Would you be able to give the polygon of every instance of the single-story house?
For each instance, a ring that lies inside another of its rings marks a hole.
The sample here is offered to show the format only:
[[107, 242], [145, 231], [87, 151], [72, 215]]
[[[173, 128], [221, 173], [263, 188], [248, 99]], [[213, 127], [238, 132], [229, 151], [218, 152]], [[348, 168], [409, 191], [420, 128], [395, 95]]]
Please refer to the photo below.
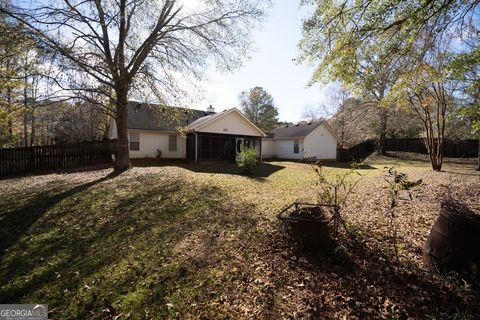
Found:
[[[248, 120], [238, 109], [234, 108], [215, 113], [213, 108], [209, 108], [205, 111], [173, 107], [164, 107], [156, 105], [134, 102], [128, 102], [127, 125], [131, 158], [154, 158], [158, 156], [162, 158], [185, 158], [196, 161], [225, 160], [234, 161], [240, 151], [240, 145], [245, 144], [256, 148], [259, 157], [261, 157], [261, 139], [266, 136], [264, 132]], [[117, 131], [115, 121], [112, 121], [110, 128], [110, 138], [117, 139]]]
[[296, 124], [277, 126], [262, 142], [262, 155], [264, 158], [301, 159], [313, 158], [320, 159], [327, 159], [332, 160], [336, 159], [337, 143], [337, 136], [335, 132], [325, 120], [318, 120], [316, 121], [302, 121]]
[[[277, 127], [272, 133], [266, 134], [249, 120], [236, 108], [228, 109], [218, 113], [210, 106], [206, 111], [173, 107], [166, 107], [132, 101], [128, 103], [127, 125], [130, 151], [130, 158], [181, 158], [196, 161], [226, 160], [233, 161], [237, 158], [242, 144], [255, 148], [259, 158], [268, 158], [301, 159], [309, 157], [316, 157], [320, 159], [336, 159], [336, 135], [325, 121], [307, 122], [294, 125]], [[116, 122], [112, 120], [110, 128], [110, 138], [117, 138]]]

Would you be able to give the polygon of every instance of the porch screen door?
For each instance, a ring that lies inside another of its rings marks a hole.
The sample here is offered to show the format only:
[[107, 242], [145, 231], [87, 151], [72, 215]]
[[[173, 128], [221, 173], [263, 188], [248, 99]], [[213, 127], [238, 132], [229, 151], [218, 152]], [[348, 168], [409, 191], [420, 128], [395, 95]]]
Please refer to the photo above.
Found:
[[239, 155], [241, 151], [241, 145], [243, 145], [244, 141], [244, 139], [242, 138], [236, 138], [236, 160], [240, 159], [239, 158]]

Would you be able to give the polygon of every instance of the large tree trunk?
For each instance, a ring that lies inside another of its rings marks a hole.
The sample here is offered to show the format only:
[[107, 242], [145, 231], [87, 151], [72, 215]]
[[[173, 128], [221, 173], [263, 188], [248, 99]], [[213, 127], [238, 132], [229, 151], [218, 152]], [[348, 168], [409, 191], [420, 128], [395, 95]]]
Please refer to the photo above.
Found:
[[130, 162], [129, 153], [128, 135], [127, 128], [127, 89], [121, 88], [116, 90], [116, 114], [117, 136], [117, 156], [115, 166], [115, 170], [123, 171], [129, 169], [131, 164]]
[[432, 151], [436, 153], [437, 154], [433, 154], [430, 158], [431, 163], [433, 171], [441, 171], [442, 169], [443, 161], [443, 157], [441, 152], [439, 153], [435, 150]]
[[379, 107], [379, 118], [380, 122], [379, 127], [379, 134], [376, 149], [377, 154], [381, 155], [385, 155], [386, 153], [386, 137], [387, 127], [388, 113], [388, 109], [383, 107]]
[[434, 136], [432, 124], [431, 123], [427, 130], [426, 135], [428, 136], [424, 139], [424, 143], [428, 153], [432, 168], [435, 171], [441, 171], [443, 163], [443, 137], [436, 137]]

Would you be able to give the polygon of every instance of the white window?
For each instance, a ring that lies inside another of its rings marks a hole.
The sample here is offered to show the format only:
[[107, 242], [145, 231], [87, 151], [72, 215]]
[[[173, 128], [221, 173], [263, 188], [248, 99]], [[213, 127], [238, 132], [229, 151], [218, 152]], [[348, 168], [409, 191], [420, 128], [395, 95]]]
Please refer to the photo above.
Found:
[[169, 151], [177, 151], [177, 135], [169, 135]]
[[293, 152], [294, 154], [298, 154], [299, 152], [299, 139], [294, 139], [294, 145]]
[[129, 142], [130, 150], [135, 151], [139, 151], [140, 147], [140, 144], [139, 133], [130, 133], [129, 136]]

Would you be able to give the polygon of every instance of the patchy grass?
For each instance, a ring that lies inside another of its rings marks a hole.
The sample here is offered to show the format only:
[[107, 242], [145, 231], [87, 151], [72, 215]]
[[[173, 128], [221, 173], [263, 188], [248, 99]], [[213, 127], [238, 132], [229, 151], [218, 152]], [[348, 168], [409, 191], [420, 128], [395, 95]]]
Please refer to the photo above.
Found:
[[[297, 199], [315, 200], [315, 174], [309, 164], [273, 161], [260, 165], [251, 176], [241, 176], [233, 164], [201, 165], [176, 163], [153, 166], [145, 163], [117, 176], [108, 169], [84, 172], [26, 177], [0, 181], [0, 303], [48, 303], [52, 319], [93, 318], [139, 319], [144, 318], [201, 318], [205, 319], [240, 318], [391, 318], [476, 318], [480, 313], [480, 299], [477, 292], [468, 285], [423, 271], [421, 258], [422, 246], [437, 215], [439, 202], [446, 192], [459, 195], [473, 204], [480, 198], [480, 173], [473, 171], [474, 164], [450, 162], [445, 165], [445, 172], [433, 172], [425, 160], [398, 157], [371, 157], [359, 171], [365, 175], [345, 212], [349, 230], [355, 234], [355, 238], [341, 237], [335, 255], [322, 257], [295, 252], [283, 238], [275, 215], [284, 206]], [[400, 206], [399, 218], [400, 263], [392, 260], [383, 210], [386, 190], [384, 167], [393, 165], [424, 183], [418, 189], [413, 200]], [[349, 168], [345, 164], [325, 163], [326, 173], [333, 175]]]

